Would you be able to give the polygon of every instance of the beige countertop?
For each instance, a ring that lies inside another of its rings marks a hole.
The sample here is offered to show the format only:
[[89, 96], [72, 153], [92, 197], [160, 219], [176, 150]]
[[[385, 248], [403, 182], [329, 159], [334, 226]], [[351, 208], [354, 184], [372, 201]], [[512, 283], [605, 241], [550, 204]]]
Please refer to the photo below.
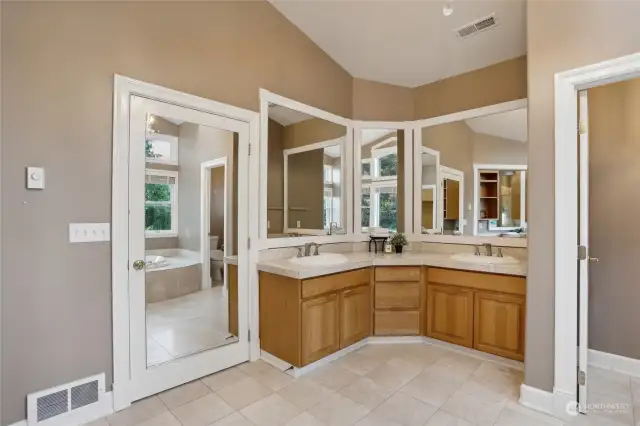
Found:
[[527, 269], [527, 260], [522, 260], [518, 265], [483, 265], [451, 260], [451, 254], [421, 252], [396, 254], [391, 254], [359, 252], [340, 253], [348, 258], [347, 262], [341, 264], [328, 266], [308, 266], [300, 265], [290, 262], [288, 258], [257, 262], [258, 270], [297, 279], [303, 279], [373, 266], [429, 266], [471, 271], [526, 277]]

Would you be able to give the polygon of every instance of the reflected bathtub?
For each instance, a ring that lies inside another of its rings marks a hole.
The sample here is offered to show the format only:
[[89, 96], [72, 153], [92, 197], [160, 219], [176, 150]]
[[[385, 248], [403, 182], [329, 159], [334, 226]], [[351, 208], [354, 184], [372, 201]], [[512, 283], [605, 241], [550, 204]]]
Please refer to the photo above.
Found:
[[181, 249], [164, 249], [160, 250], [146, 250], [146, 280], [145, 284], [146, 292], [146, 303], [152, 303], [175, 298], [199, 291], [202, 287], [202, 267], [199, 252]]

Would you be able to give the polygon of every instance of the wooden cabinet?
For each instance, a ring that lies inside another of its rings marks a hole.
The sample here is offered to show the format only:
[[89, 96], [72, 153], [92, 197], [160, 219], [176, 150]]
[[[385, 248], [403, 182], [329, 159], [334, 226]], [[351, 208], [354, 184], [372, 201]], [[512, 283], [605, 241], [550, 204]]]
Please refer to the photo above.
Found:
[[344, 348], [369, 336], [371, 332], [371, 311], [370, 290], [370, 286], [360, 286], [340, 293], [340, 348]]
[[239, 336], [238, 323], [238, 270], [237, 265], [229, 264], [227, 265], [228, 281], [228, 330], [231, 335]]
[[297, 367], [305, 366], [369, 336], [371, 332], [371, 268], [358, 270], [301, 280], [264, 272], [260, 273], [259, 297], [260, 301], [260, 342], [262, 350]]
[[473, 302], [473, 291], [455, 286], [429, 285], [427, 292], [427, 335], [437, 339], [468, 347], [473, 347], [473, 311], [474, 307]]
[[374, 300], [374, 334], [382, 336], [387, 335], [420, 335], [422, 319], [424, 308], [424, 283], [422, 277], [422, 267], [416, 266], [399, 266], [395, 267], [375, 267]]
[[479, 350], [514, 359], [524, 360], [525, 312], [525, 297], [519, 296], [477, 291], [475, 295], [474, 318], [474, 347]]
[[430, 337], [473, 348], [482, 351], [518, 360], [524, 361], [526, 288], [526, 280], [520, 277], [434, 268], [429, 268], [427, 280], [427, 315], [426, 334]]
[[303, 301], [302, 304], [301, 351], [302, 363], [306, 365], [322, 358], [338, 350], [340, 346], [339, 326], [340, 316], [340, 308], [337, 294], [330, 294], [328, 295]]

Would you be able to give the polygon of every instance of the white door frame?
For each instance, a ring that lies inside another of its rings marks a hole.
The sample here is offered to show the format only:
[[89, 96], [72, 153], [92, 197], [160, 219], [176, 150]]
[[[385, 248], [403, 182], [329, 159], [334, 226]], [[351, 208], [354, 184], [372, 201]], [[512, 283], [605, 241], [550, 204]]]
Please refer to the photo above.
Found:
[[[211, 170], [220, 167], [224, 167], [224, 193], [223, 197], [225, 213], [223, 223], [224, 256], [230, 255], [229, 247], [232, 237], [231, 228], [229, 225], [229, 219], [232, 215], [232, 206], [230, 202], [230, 195], [233, 190], [232, 173], [227, 156], [201, 163], [201, 247], [202, 269], [202, 289], [211, 288], [212, 285], [210, 273], [210, 249], [209, 236], [210, 232], [211, 196]], [[225, 269], [224, 280], [224, 285], [225, 297], [227, 289], [227, 275]]]
[[440, 226], [440, 231], [444, 233], [444, 179], [459, 181], [459, 230], [463, 235], [465, 223], [464, 212], [464, 173], [460, 170], [440, 165], [440, 179], [439, 184], [440, 186], [438, 204], [438, 218]]
[[[249, 240], [249, 236], [257, 236], [257, 214], [249, 213], [248, 200], [252, 197], [258, 198], [254, 183], [257, 183], [257, 162], [249, 156], [249, 147], [258, 137], [258, 113], [121, 76], [114, 75], [113, 152], [112, 211], [112, 303], [114, 378], [113, 389], [114, 410], [120, 410], [129, 406], [136, 396], [131, 377], [130, 319], [128, 278], [129, 274], [129, 136], [129, 118], [131, 110], [130, 106], [132, 95], [229, 118], [248, 124], [248, 138], [240, 142], [239, 149], [240, 168], [248, 171], [249, 176], [239, 174], [239, 187], [249, 188], [249, 195], [239, 196], [239, 213], [242, 221], [248, 223], [249, 227], [239, 227], [238, 234], [239, 241]], [[256, 330], [250, 335], [257, 336], [257, 273], [249, 273], [255, 270], [256, 249], [247, 249], [251, 245], [240, 243], [239, 247], [246, 260], [242, 262], [247, 267], [239, 267], [239, 281], [248, 283], [247, 287], [249, 306], [242, 308], [247, 313], [248, 330], [240, 330], [241, 340], [247, 339], [250, 330]], [[257, 359], [259, 344], [255, 338], [248, 342], [251, 360]], [[183, 375], [186, 382], [197, 377], [189, 378]]]
[[579, 175], [577, 135], [578, 123], [578, 91], [633, 78], [640, 77], [640, 54], [638, 53], [556, 74], [555, 79], [555, 175], [554, 183], [555, 195], [555, 347], [554, 360], [554, 393], [557, 411], [562, 412], [567, 404], [578, 400], [577, 384], [578, 346], [578, 269], [576, 264], [578, 257], [578, 227], [569, 225], [576, 223], [579, 210], [578, 199], [578, 179]]
[[[439, 184], [441, 177], [440, 152], [430, 148], [422, 146], [422, 132], [413, 129], [414, 139], [413, 144], [414, 158], [413, 171], [414, 183], [413, 181], [414, 188], [427, 188], [434, 187], [434, 216], [435, 226], [431, 229], [434, 231], [442, 231], [442, 223], [438, 215], [439, 193]], [[427, 153], [436, 157], [436, 184], [422, 185], [422, 153]], [[414, 198], [413, 202], [414, 210], [414, 234], [422, 234], [422, 191], [414, 191]]]

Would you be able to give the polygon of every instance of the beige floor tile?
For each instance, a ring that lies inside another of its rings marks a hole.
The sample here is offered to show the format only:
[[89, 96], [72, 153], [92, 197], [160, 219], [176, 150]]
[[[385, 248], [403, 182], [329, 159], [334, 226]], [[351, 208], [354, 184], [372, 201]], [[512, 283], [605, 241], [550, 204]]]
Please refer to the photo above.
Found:
[[595, 393], [615, 397], [619, 402], [632, 403], [631, 388], [631, 381], [630, 377], [619, 373], [592, 367], [589, 367], [587, 374], [588, 374], [588, 380], [590, 393]]
[[250, 376], [254, 376], [263, 371], [273, 367], [271, 365], [260, 359], [254, 362], [246, 362], [237, 366], [241, 371]]
[[397, 393], [384, 402], [373, 411], [373, 414], [382, 417], [400, 424], [404, 426], [420, 426], [425, 424], [437, 411], [437, 407], [422, 402], [405, 394]]
[[431, 345], [419, 344], [421, 345], [414, 345], [408, 348], [405, 352], [400, 354], [399, 357], [407, 360], [412, 363], [420, 365], [422, 367], [426, 367], [432, 364], [444, 356], [445, 356], [451, 352], [446, 349]]
[[423, 402], [439, 407], [443, 405], [462, 385], [466, 380], [466, 370], [456, 370], [451, 367], [440, 365], [432, 365], [399, 390]]
[[[474, 426], [465, 420], [452, 415], [441, 410], [438, 410], [429, 420], [425, 426]], [[517, 424], [512, 425], [517, 426]]]
[[[588, 403], [590, 406], [588, 409], [588, 417], [595, 419], [603, 424], [622, 425], [634, 425], [634, 410], [630, 400], [618, 393], [604, 395], [596, 392], [600, 392], [601, 388], [594, 388], [597, 390], [589, 392], [588, 397]], [[593, 383], [591, 383], [591, 389], [594, 389]]]
[[309, 413], [320, 420], [328, 426], [350, 426], [354, 424], [366, 415], [371, 410], [339, 394], [332, 394], [317, 404], [309, 410]]
[[451, 352], [438, 359], [435, 363], [437, 365], [445, 365], [456, 369], [463, 370], [467, 370], [473, 372], [479, 368], [483, 362], [476, 358], [460, 353], [451, 351]]
[[366, 377], [372, 380], [378, 385], [392, 391], [396, 391], [410, 381], [420, 373], [421, 367], [398, 358], [393, 358], [366, 375]]
[[334, 392], [339, 390], [347, 386], [357, 380], [360, 376], [351, 371], [332, 364], [319, 368], [309, 373], [308, 378], [318, 384]]
[[630, 378], [631, 387], [632, 393], [632, 397], [633, 405], [636, 406], [640, 406], [640, 378]]
[[172, 411], [183, 426], [206, 426], [230, 414], [234, 411], [224, 400], [217, 395], [213, 393], [178, 407]]
[[512, 425], [533, 426], [563, 426], [564, 422], [559, 419], [537, 411], [532, 410], [514, 402], [509, 402], [500, 415], [496, 424], [496, 426], [508, 426]]
[[489, 426], [493, 425], [508, 402], [506, 398], [492, 402], [486, 402], [492, 398], [499, 399], [494, 394], [490, 397], [473, 393], [463, 392], [459, 390], [440, 408], [442, 410], [480, 426]]
[[332, 391], [306, 378], [299, 378], [286, 387], [277, 392], [283, 397], [298, 407], [303, 410], [307, 410], [332, 393]]
[[239, 410], [254, 403], [255, 402], [270, 395], [272, 390], [260, 384], [253, 377], [247, 377], [231, 385], [217, 391], [216, 392], [221, 398], [235, 410]]
[[371, 412], [366, 416], [358, 422], [357, 422], [355, 426], [401, 426], [400, 424], [386, 418], [380, 416]]
[[364, 346], [355, 352], [362, 355], [379, 360], [381, 362], [385, 362], [397, 356], [403, 352], [397, 347], [399, 345], [383, 344], [370, 344]]
[[201, 379], [201, 381], [213, 391], [217, 391], [218, 390], [231, 385], [238, 382], [243, 379], [249, 377], [242, 371], [238, 367], [233, 367], [208, 376]]
[[235, 412], [211, 424], [211, 426], [254, 426], [252, 422], [251, 422], [239, 413]]
[[181, 424], [174, 416], [171, 412], [165, 412], [165, 413], [145, 421], [136, 425], [137, 426], [180, 426]]
[[319, 420], [307, 412], [306, 411], [301, 413], [286, 423], [285, 426], [324, 426], [324, 423]]
[[268, 368], [264, 368], [252, 375], [253, 378], [264, 386], [268, 387], [274, 391], [277, 391], [287, 386], [292, 383], [295, 379], [291, 376], [271, 366]]
[[241, 410], [242, 415], [258, 426], [272, 426], [283, 425], [292, 419], [302, 411], [290, 402], [277, 394], [273, 394]]
[[171, 360], [173, 359], [173, 356], [167, 351], [157, 342], [152, 338], [148, 337], [147, 340], [147, 366], [155, 366]]
[[157, 395], [167, 407], [167, 408], [172, 409], [189, 402], [209, 394], [211, 390], [199, 380], [196, 380], [161, 393]]
[[340, 394], [365, 407], [372, 409], [379, 405], [392, 395], [392, 391], [375, 383], [374, 381], [366, 377], [361, 377], [353, 383], [339, 391]]
[[106, 418], [110, 426], [134, 426], [141, 422], [159, 415], [168, 410], [158, 397], [153, 396], [133, 403], [130, 407], [111, 415]]
[[374, 357], [364, 355], [361, 353], [356, 351], [350, 353], [335, 361], [333, 364], [351, 371], [359, 375], [364, 375], [373, 370], [384, 362], [383, 361]]

